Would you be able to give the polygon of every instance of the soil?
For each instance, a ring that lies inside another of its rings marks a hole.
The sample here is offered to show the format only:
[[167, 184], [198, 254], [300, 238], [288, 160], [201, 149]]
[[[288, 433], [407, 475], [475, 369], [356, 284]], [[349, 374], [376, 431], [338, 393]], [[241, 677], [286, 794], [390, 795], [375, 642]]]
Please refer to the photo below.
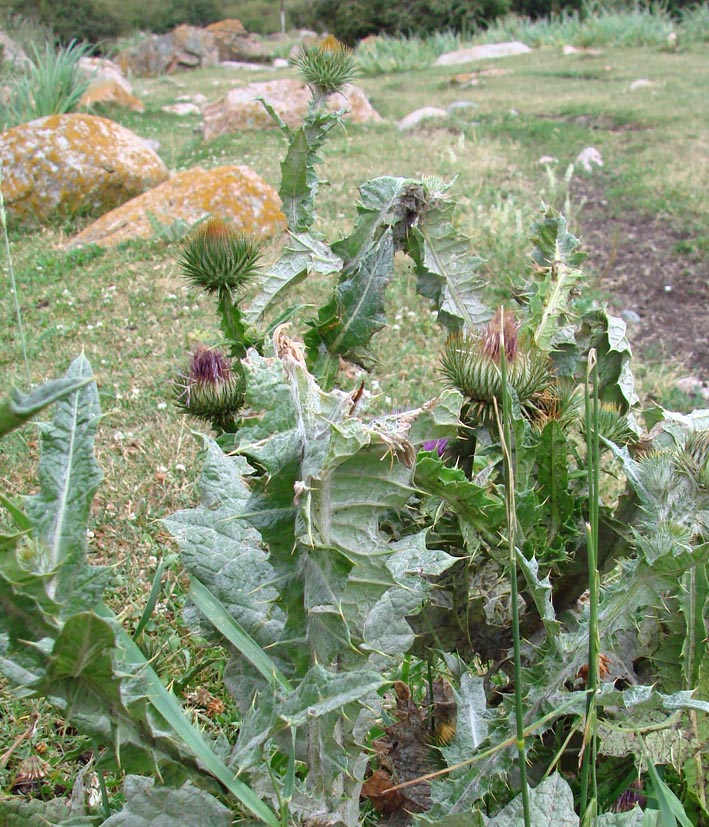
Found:
[[687, 238], [670, 225], [666, 218], [626, 211], [619, 215], [612, 213], [602, 191], [593, 180], [576, 180], [572, 194], [574, 201], [583, 205], [578, 223], [584, 249], [588, 253], [587, 268], [597, 279], [597, 287], [608, 296], [610, 309], [628, 320], [628, 335], [635, 352], [650, 362], [670, 360], [681, 363], [683, 373], [703, 381], [709, 387], [709, 266], [700, 256], [678, 252], [678, 245]]

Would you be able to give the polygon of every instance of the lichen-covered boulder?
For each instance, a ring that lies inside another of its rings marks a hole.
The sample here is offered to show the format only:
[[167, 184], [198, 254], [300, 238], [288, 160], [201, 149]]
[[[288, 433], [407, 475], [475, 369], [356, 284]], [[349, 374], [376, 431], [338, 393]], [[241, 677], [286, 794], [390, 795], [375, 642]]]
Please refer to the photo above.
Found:
[[46, 221], [54, 217], [81, 214], [100, 215], [168, 179], [168, 170], [160, 158], [140, 137], [111, 120], [87, 114], [72, 113], [45, 117], [12, 128], [0, 133], [0, 166], [2, 170], [4, 199], [10, 218], [22, 221]]
[[124, 86], [114, 79], [107, 79], [91, 85], [82, 96], [80, 102], [80, 107], [89, 108], [95, 104], [113, 105], [141, 113], [145, 108], [143, 102], [131, 93], [127, 91]]
[[82, 56], [79, 60], [78, 68], [83, 77], [89, 82], [90, 86], [98, 85], [106, 81], [113, 81], [124, 89], [129, 94], [133, 94], [133, 87], [123, 73], [118, 65], [110, 59], [86, 56]]
[[212, 34], [216, 42], [220, 61], [225, 62], [247, 62], [270, 63], [273, 57], [271, 48], [257, 37], [248, 33], [242, 23], [237, 19], [226, 19], [211, 24], [206, 27], [206, 31]]
[[[260, 101], [255, 98], [262, 97], [270, 104], [286, 124], [294, 128], [299, 126], [305, 116], [311, 93], [305, 83], [291, 78], [250, 84], [233, 89], [221, 100], [206, 104], [202, 109], [204, 136], [207, 141], [229, 132], [273, 127], [274, 123]], [[355, 123], [382, 121], [381, 116], [374, 110], [362, 89], [356, 86], [346, 86], [343, 93], [331, 95], [327, 103], [331, 110], [345, 109], [349, 110], [346, 117]]]
[[218, 65], [219, 54], [214, 35], [203, 29], [182, 24], [169, 33], [162, 35], [153, 35], [136, 45], [120, 52], [115, 59], [123, 73], [143, 77], [151, 77], [186, 69]]
[[176, 174], [168, 181], [101, 217], [68, 242], [66, 247], [71, 248], [91, 244], [108, 247], [137, 238], [148, 239], [155, 236], [162, 226], [167, 229], [177, 224], [190, 226], [208, 216], [218, 217], [228, 221], [238, 231], [258, 237], [274, 236], [285, 229], [286, 223], [276, 191], [248, 166], [223, 166], [210, 170], [196, 168]]

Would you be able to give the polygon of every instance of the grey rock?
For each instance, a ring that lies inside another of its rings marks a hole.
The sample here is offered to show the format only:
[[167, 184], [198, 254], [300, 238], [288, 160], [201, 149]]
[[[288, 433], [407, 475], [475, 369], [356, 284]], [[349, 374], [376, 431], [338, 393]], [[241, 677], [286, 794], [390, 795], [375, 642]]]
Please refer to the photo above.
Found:
[[410, 113], [398, 122], [397, 126], [399, 130], [404, 131], [413, 129], [425, 121], [448, 119], [448, 112], [442, 108], [430, 106], [426, 106], [414, 111]]
[[516, 41], [501, 43], [480, 45], [442, 54], [438, 57], [434, 64], [438, 66], [447, 66], [487, 59], [495, 59], [529, 53], [531, 49], [523, 43]]

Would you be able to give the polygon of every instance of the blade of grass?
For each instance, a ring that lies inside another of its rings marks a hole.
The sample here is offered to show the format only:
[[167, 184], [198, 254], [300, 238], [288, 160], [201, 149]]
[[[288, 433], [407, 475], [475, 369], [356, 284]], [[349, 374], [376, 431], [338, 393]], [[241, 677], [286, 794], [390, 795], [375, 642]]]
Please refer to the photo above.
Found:
[[[235, 777], [233, 772], [213, 751], [203, 737], [202, 733], [190, 722], [175, 696], [166, 689], [161, 680], [149, 664], [142, 652], [129, 635], [123, 631], [121, 637], [128, 662], [142, 665], [146, 680], [151, 691], [151, 702], [160, 715], [170, 724], [186, 745], [199, 759], [207, 770], [250, 812], [270, 827], [280, 827], [280, 821], [273, 811], [264, 803], [252, 789]], [[107, 607], [99, 605], [94, 609], [98, 615], [115, 621], [115, 616]]]
[[133, 634], [133, 640], [138, 640], [153, 613], [160, 591], [162, 576], [166, 567], [165, 560], [161, 559], [154, 576], [151, 588], [144, 610]]
[[276, 682], [287, 692], [293, 691], [293, 687], [287, 679], [259, 645], [234, 619], [220, 602], [200, 581], [193, 577], [190, 585], [189, 596], [204, 615], [226, 639], [231, 642], [270, 683]]
[[660, 808], [660, 827], [677, 827], [677, 823], [683, 827], [693, 827], [680, 801], [660, 776], [650, 756], [646, 754], [648, 761], [648, 771], [652, 781], [653, 792]]

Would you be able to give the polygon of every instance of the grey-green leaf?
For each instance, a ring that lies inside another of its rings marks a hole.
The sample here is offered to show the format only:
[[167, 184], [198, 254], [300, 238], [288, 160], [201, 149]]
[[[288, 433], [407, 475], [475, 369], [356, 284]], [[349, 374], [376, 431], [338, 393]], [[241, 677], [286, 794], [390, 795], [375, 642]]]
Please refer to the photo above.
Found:
[[105, 586], [105, 579], [93, 575], [84, 582], [85, 588], [78, 594], [76, 580], [85, 564], [86, 526], [94, 494], [102, 478], [102, 474], [94, 458], [93, 450], [95, 433], [100, 413], [98, 394], [89, 361], [82, 355], [74, 360], [67, 371], [66, 378], [80, 384], [81, 388], [59, 402], [52, 422], [40, 425], [41, 457], [39, 468], [40, 492], [27, 498], [26, 509], [43, 552], [37, 559], [37, 572], [55, 576], [48, 586], [49, 593], [60, 601], [72, 600], [78, 606], [78, 601], [97, 600]]
[[188, 781], [179, 788], [174, 788], [156, 785], [153, 779], [128, 774], [124, 783], [125, 803], [122, 810], [104, 821], [102, 827], [201, 827], [229, 827], [232, 822], [231, 810], [213, 796]]
[[77, 391], [91, 381], [92, 377], [78, 377], [66, 376], [59, 379], [48, 381], [27, 394], [23, 394], [17, 390], [11, 388], [7, 399], [0, 402], [0, 437], [21, 426], [50, 404], [62, 399]]
[[[545, 827], [578, 827], [580, 821], [574, 810], [574, 798], [570, 787], [560, 774], [554, 773], [542, 782], [535, 788], [529, 790], [530, 810], [530, 824], [535, 825], [545, 825]], [[521, 796], [517, 797], [494, 817], [486, 822], [486, 827], [523, 827], [524, 823]]]

